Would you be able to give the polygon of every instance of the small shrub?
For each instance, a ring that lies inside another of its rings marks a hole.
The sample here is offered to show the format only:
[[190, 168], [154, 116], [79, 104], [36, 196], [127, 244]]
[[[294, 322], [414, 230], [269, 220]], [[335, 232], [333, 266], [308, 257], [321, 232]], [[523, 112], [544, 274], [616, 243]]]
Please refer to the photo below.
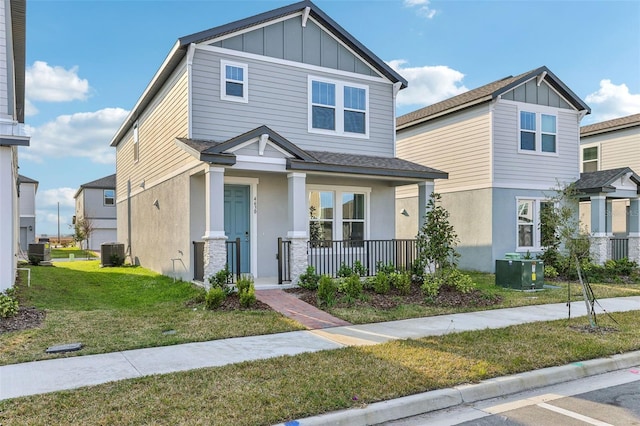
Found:
[[320, 276], [315, 272], [315, 268], [312, 266], [308, 266], [305, 273], [301, 274], [298, 281], [298, 286], [302, 288], [315, 291], [318, 287], [318, 283]]
[[7, 294], [0, 293], [0, 318], [6, 318], [15, 316], [18, 313], [19, 307], [18, 301], [13, 297]]
[[445, 272], [445, 279], [447, 284], [458, 291], [462, 293], [469, 293], [474, 290], [476, 286], [471, 277], [461, 272], [457, 269], [450, 269]]
[[363, 290], [363, 284], [359, 276], [355, 274], [348, 277], [343, 281], [340, 289], [347, 297], [351, 299], [355, 299], [359, 298], [362, 294]]
[[389, 274], [379, 270], [373, 279], [373, 289], [376, 293], [381, 294], [386, 294], [390, 291], [391, 285]]
[[324, 305], [329, 307], [334, 305], [336, 300], [338, 288], [336, 282], [329, 277], [324, 275], [319, 278], [318, 286], [317, 297], [319, 304]]
[[339, 277], [348, 277], [354, 274], [354, 272], [352, 268], [346, 264], [342, 262], [336, 274], [338, 278]]
[[353, 269], [353, 273], [357, 274], [358, 276], [363, 277], [367, 275], [368, 271], [361, 262], [362, 261], [357, 260], [354, 262]]
[[385, 264], [379, 260], [376, 264], [376, 270], [379, 272], [383, 272], [387, 274], [390, 274], [396, 271], [396, 270], [395, 266], [391, 263], [387, 264]]
[[226, 296], [231, 295], [234, 291], [233, 285], [230, 285], [231, 281], [232, 274], [229, 270], [228, 265], [225, 265], [225, 268], [215, 273], [213, 276], [209, 277], [209, 281], [212, 288], [218, 288], [222, 289]]
[[423, 276], [423, 281], [421, 289], [425, 297], [425, 299], [429, 300], [434, 298], [437, 296], [444, 281], [441, 275], [431, 274], [427, 274]]
[[249, 275], [244, 275], [240, 277], [237, 283], [238, 293], [240, 304], [243, 307], [248, 308], [253, 306], [256, 302], [255, 289], [254, 282], [253, 278]]
[[558, 277], [558, 272], [555, 267], [551, 266], [545, 266], [544, 269], [544, 277], [547, 278], [553, 279]]
[[206, 293], [205, 300], [205, 305], [207, 309], [213, 310], [219, 308], [227, 297], [227, 295], [224, 290], [220, 287], [213, 287]]
[[110, 264], [115, 267], [122, 266], [124, 263], [124, 258], [120, 257], [117, 253], [112, 253], [110, 256]]
[[409, 294], [411, 287], [411, 277], [408, 273], [404, 272], [395, 272], [390, 275], [390, 279], [393, 286], [400, 294], [405, 295]]
[[243, 274], [238, 280], [237, 284], [236, 285], [239, 293], [247, 292], [250, 288], [254, 286], [254, 282], [253, 278], [249, 275]]

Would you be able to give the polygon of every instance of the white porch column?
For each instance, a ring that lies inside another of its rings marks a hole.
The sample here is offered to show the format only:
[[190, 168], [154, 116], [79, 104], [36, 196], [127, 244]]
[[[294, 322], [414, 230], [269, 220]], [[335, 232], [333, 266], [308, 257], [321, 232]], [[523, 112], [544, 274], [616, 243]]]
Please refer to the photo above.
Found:
[[591, 207], [591, 257], [595, 264], [603, 264], [609, 257], [609, 236], [607, 232], [607, 203], [605, 195], [595, 195], [590, 197]]
[[629, 223], [628, 246], [628, 254], [629, 260], [637, 262], [640, 264], [640, 198], [630, 199], [630, 206], [628, 219]]
[[301, 274], [305, 272], [308, 265], [307, 249], [309, 218], [307, 207], [306, 192], [306, 173], [290, 173], [287, 175], [288, 181], [288, 229], [287, 237], [291, 242], [291, 247], [290, 259], [291, 265], [291, 282], [295, 284]]
[[432, 193], [434, 192], [434, 180], [427, 181], [418, 183], [418, 230], [419, 232], [425, 222], [425, 216], [427, 212], [427, 205]]
[[226, 264], [226, 238], [224, 227], [224, 168], [220, 167], [209, 167], [205, 175], [205, 235], [202, 237], [204, 241], [204, 272], [205, 284], [208, 278], [224, 268]]

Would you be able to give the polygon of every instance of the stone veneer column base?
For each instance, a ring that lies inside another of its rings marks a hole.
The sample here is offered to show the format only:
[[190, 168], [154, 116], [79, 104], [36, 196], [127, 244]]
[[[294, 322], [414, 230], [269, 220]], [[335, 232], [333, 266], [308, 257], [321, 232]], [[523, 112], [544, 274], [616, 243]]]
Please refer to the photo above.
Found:
[[308, 266], [307, 245], [308, 241], [306, 237], [304, 238], [288, 238], [291, 242], [290, 250], [291, 284], [297, 284], [300, 275], [306, 272]]
[[606, 237], [591, 237], [590, 242], [590, 252], [592, 260], [595, 264], [602, 265], [609, 259], [609, 237], [605, 236]]
[[640, 264], [640, 237], [628, 237], [628, 260], [638, 262], [636, 263]]
[[227, 259], [226, 246], [227, 237], [208, 238], [204, 238], [204, 280], [205, 288], [209, 289], [209, 277], [210, 277], [219, 271], [225, 268]]

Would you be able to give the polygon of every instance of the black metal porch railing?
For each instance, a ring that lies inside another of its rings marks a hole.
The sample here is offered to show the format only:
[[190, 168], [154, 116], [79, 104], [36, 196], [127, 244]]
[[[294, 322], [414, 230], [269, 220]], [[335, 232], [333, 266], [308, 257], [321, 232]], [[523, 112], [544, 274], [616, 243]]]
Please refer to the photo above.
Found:
[[[231, 279], [233, 283], [236, 279], [240, 277], [241, 254], [240, 247], [240, 238], [237, 238], [232, 241], [226, 241], [226, 254], [227, 264], [231, 273]], [[193, 262], [194, 260], [194, 281], [204, 281], [204, 242], [200, 241], [193, 241], [194, 251]]]
[[285, 282], [291, 282], [291, 241], [284, 240], [280, 236], [278, 239], [278, 249], [277, 253], [278, 267], [278, 284], [281, 284]]
[[398, 270], [411, 270], [417, 256], [416, 240], [404, 239], [399, 240], [394, 239], [390, 240], [336, 240], [308, 241], [308, 264], [314, 267], [317, 274], [336, 277], [339, 269], [343, 264], [351, 268], [358, 262], [366, 269], [365, 276], [372, 276], [377, 273], [378, 265], [392, 265]]
[[611, 260], [620, 260], [624, 258], [628, 258], [628, 238], [624, 237], [625, 238], [610, 238], [610, 256]]

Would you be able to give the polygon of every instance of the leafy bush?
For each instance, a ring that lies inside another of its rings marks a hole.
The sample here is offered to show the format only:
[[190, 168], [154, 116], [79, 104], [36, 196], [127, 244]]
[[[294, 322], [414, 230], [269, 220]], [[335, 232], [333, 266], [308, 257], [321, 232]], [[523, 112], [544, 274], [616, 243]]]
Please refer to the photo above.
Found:
[[240, 304], [243, 307], [250, 307], [255, 305], [256, 301], [254, 281], [250, 275], [244, 275], [240, 277], [237, 283], [238, 293]]
[[383, 272], [387, 274], [390, 274], [396, 271], [396, 270], [395, 266], [391, 263], [385, 264], [383, 262], [379, 261], [376, 264], [376, 270], [379, 272]]
[[341, 284], [339, 290], [343, 293], [350, 299], [356, 299], [362, 295], [363, 289], [363, 284], [359, 276], [354, 274], [345, 279]]
[[317, 297], [319, 304], [328, 306], [329, 307], [334, 305], [336, 300], [338, 288], [337, 287], [337, 283], [329, 277], [324, 275], [319, 278], [318, 286]]
[[382, 271], [378, 271], [376, 275], [372, 279], [373, 285], [373, 289], [376, 293], [381, 294], [386, 294], [390, 291], [391, 285], [390, 278], [388, 273]]
[[362, 261], [357, 260], [354, 262], [353, 269], [353, 273], [357, 274], [358, 276], [362, 277], [366, 276], [368, 271], [361, 262]]
[[205, 304], [206, 308], [211, 310], [219, 308], [227, 297], [227, 295], [222, 287], [213, 287], [206, 293], [205, 300]]
[[0, 293], [0, 318], [6, 318], [14, 316], [18, 313], [19, 307], [18, 301], [15, 298], [8, 294], [10, 290], [7, 290], [7, 293]]
[[462, 293], [469, 293], [477, 287], [470, 276], [463, 273], [457, 269], [450, 269], [446, 271], [445, 276], [446, 283], [453, 288]]
[[225, 294], [227, 296], [233, 293], [234, 289], [231, 283], [231, 279], [232, 275], [229, 270], [228, 265], [225, 265], [225, 268], [217, 272], [208, 279], [212, 288], [220, 288]]
[[346, 264], [345, 263], [341, 263], [340, 267], [336, 273], [337, 277], [348, 277], [354, 274], [354, 272], [352, 268]]
[[393, 286], [400, 294], [405, 295], [409, 294], [411, 287], [411, 277], [409, 273], [405, 272], [395, 272], [390, 275], [390, 279]]
[[638, 265], [636, 262], [628, 260], [627, 258], [616, 260], [610, 260], [606, 261], [604, 266], [608, 274], [628, 276], [632, 275], [635, 271], [637, 273]]
[[443, 276], [440, 274], [427, 274], [423, 276], [423, 281], [421, 289], [426, 299], [431, 299], [435, 298], [438, 294], [440, 289], [444, 282]]
[[317, 290], [320, 277], [319, 275], [315, 273], [315, 268], [312, 266], [308, 266], [305, 273], [304, 273], [299, 276], [298, 285], [302, 288], [310, 290]]
[[544, 269], [544, 277], [552, 279], [558, 277], [558, 272], [555, 267], [551, 266], [545, 266]]

